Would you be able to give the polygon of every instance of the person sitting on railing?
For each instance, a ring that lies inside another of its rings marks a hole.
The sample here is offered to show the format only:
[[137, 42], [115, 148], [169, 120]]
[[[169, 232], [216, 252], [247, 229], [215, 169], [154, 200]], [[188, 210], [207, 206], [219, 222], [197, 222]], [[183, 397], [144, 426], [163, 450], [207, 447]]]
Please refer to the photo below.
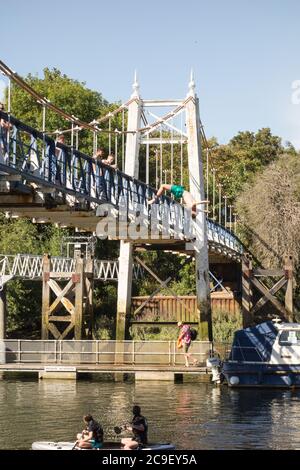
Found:
[[103, 446], [103, 434], [104, 436], [103, 430], [101, 426], [98, 422], [93, 419], [92, 415], [88, 414], [83, 417], [84, 422], [86, 426], [85, 428], [81, 433], [77, 434], [77, 442], [74, 444], [83, 449], [101, 449]]
[[[162, 184], [158, 190], [155, 196], [150, 200], [148, 202], [149, 205], [156, 203], [158, 199], [164, 192], [169, 191], [171, 192], [175, 199], [180, 200], [182, 197], [184, 205], [186, 205], [187, 209], [191, 210], [192, 216], [196, 217], [197, 213], [196, 206], [200, 204], [204, 204], [208, 202], [207, 200], [196, 201], [190, 192], [186, 191], [184, 187], [180, 185]], [[202, 212], [207, 212], [206, 210], [202, 210]]]
[[124, 438], [120, 441], [124, 446], [124, 450], [133, 450], [147, 445], [148, 441], [147, 432], [148, 434], [148, 425], [147, 421], [145, 417], [141, 415], [141, 410], [140, 406], [136, 405], [132, 408], [133, 417], [132, 421], [130, 425], [125, 425], [125, 430], [131, 431], [133, 434], [133, 438]]

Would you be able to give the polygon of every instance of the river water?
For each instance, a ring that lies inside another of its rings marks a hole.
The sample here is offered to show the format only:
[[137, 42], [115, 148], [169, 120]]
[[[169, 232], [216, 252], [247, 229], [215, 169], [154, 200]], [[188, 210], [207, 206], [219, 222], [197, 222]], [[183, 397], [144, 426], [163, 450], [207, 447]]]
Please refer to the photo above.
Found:
[[225, 386], [217, 388], [210, 384], [179, 384], [156, 382], [125, 383], [80, 381], [55, 381], [19, 380], [6, 379], [0, 381], [0, 449], [29, 449], [34, 440], [61, 440], [74, 441], [75, 434], [83, 428], [82, 418], [84, 414], [91, 413], [103, 424], [106, 439], [115, 439], [113, 427], [129, 421], [132, 404], [137, 402], [142, 408], [142, 412], [149, 420], [149, 441], [174, 442], [177, 449], [291, 449], [300, 448], [300, 391], [268, 390], [231, 390]]

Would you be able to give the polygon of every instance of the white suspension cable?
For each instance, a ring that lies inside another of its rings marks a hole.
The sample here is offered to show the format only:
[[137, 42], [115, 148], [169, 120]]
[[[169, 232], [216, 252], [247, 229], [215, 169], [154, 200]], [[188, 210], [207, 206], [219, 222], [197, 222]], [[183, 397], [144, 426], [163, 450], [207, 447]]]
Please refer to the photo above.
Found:
[[97, 147], [96, 141], [97, 133], [95, 130], [93, 133], [93, 156], [95, 156], [96, 155]]
[[163, 183], [163, 153], [162, 136], [162, 129], [160, 129], [160, 185], [164, 184]]
[[159, 184], [158, 177], [158, 151], [156, 147], [155, 152], [155, 186], [157, 190], [158, 186], [158, 182]]
[[118, 167], [118, 129], [115, 129], [115, 162]]
[[[172, 127], [171, 129], [171, 185], [173, 185], [174, 179], [174, 152], [173, 135], [174, 131]], [[173, 117], [172, 119], [172, 124], [173, 122]]]
[[[46, 119], [46, 108], [45, 104], [43, 104], [42, 111], [42, 125], [43, 141], [43, 145], [42, 156], [43, 160], [45, 156], [45, 144], [46, 146], [45, 137]], [[49, 170], [50, 172], [50, 169]]]
[[124, 132], [125, 128], [125, 111], [123, 108], [122, 113], [122, 170], [124, 173], [125, 169], [125, 136]]
[[11, 79], [9, 76], [8, 81], [8, 103], [7, 110], [9, 111], [7, 111], [10, 118], [11, 110]]
[[183, 114], [181, 114], [181, 134], [180, 151], [180, 185], [183, 186], [183, 131], [182, 133], [183, 125]]
[[109, 118], [109, 154], [111, 154], [111, 118]]
[[75, 134], [75, 145], [76, 151], [78, 151], [79, 145], [79, 134], [78, 127], [76, 127]]
[[74, 124], [72, 121], [71, 136], [71, 147], [73, 151], [74, 143]]
[[146, 149], [146, 184], [149, 185], [149, 136], [147, 136]]
[[209, 163], [208, 161], [209, 153], [208, 146], [206, 149], [206, 198], [208, 201], [209, 197], [208, 193], [209, 191], [209, 184], [208, 186], [209, 179], [209, 175], [208, 171], [209, 171], [208, 167]]

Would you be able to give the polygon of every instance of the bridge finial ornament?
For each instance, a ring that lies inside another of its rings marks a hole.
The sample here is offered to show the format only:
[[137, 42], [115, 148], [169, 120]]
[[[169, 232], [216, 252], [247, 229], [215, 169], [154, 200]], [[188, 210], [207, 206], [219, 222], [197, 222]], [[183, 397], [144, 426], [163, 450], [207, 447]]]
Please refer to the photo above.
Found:
[[189, 95], [191, 96], [195, 96], [195, 87], [196, 87], [194, 79], [194, 72], [192, 68], [191, 71], [190, 75], [189, 90]]
[[139, 85], [137, 77], [137, 72], [135, 69], [134, 76], [134, 82], [132, 86], [133, 90], [132, 97], [139, 97]]

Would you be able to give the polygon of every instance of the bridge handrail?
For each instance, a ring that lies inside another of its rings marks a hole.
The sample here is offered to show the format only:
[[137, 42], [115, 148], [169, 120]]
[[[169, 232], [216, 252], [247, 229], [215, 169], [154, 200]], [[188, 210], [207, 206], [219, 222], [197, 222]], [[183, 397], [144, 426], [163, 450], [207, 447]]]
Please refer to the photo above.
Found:
[[[43, 255], [38, 255], [18, 254], [14, 255], [0, 254], [0, 276], [11, 275], [18, 277], [32, 279], [41, 279], [42, 275], [42, 267]], [[118, 260], [106, 260], [94, 259], [94, 271], [95, 279], [104, 280], [118, 280]], [[51, 266], [51, 270], [54, 272], [74, 272], [75, 262], [74, 258], [51, 256], [50, 260]], [[138, 279], [142, 274], [142, 269], [139, 265], [135, 264], [133, 266], [133, 273], [135, 278]]]
[[[171, 227], [175, 227], [178, 233], [184, 235], [184, 226], [185, 214], [184, 207], [177, 202], [165, 195], [161, 196], [160, 204], [149, 207], [147, 203], [147, 198], [152, 198], [156, 191], [154, 188], [139, 180], [94, 159], [87, 155], [73, 148], [60, 143], [56, 143], [51, 137], [25, 124], [7, 113], [0, 111], [0, 117], [9, 122], [13, 125], [12, 135], [9, 140], [9, 149], [4, 130], [0, 126], [0, 167], [2, 171], [9, 170], [15, 173], [20, 173], [25, 176], [28, 181], [41, 182], [45, 185], [58, 189], [64, 193], [68, 193], [77, 198], [84, 196], [84, 200], [89, 204], [94, 203], [99, 204], [107, 202], [117, 206], [121, 196], [133, 204], [138, 203], [143, 209], [145, 217], [149, 216], [149, 211], [155, 211], [157, 206], [157, 216], [159, 220], [168, 220]], [[225, 246], [233, 252], [241, 253], [243, 249], [235, 235], [215, 222], [207, 219], [208, 234], [210, 229], [218, 238], [216, 242]], [[23, 142], [19, 134], [21, 130], [32, 137], [30, 144]], [[27, 166], [32, 164], [32, 152], [38, 162], [37, 170], [30, 170]], [[6, 151], [3, 158], [1, 156], [1, 145]], [[39, 139], [42, 148], [38, 148], [37, 139]], [[57, 149], [61, 151], [61, 155], [56, 154]], [[215, 241], [212, 235], [210, 241]], [[41, 157], [44, 151], [44, 158]]]

